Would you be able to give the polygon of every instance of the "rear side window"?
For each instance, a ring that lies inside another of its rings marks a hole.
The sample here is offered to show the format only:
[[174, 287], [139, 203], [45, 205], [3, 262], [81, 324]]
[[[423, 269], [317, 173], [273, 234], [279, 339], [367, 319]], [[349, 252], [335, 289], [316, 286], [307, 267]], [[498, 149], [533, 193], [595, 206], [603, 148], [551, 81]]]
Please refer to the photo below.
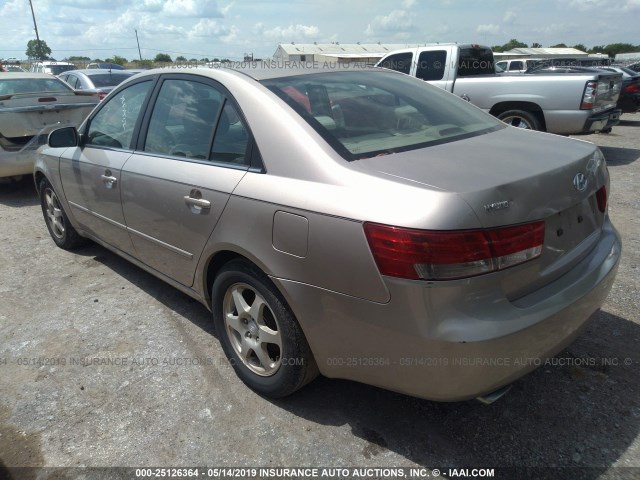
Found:
[[411, 67], [411, 63], [413, 58], [413, 52], [406, 52], [388, 56], [379, 66], [406, 74], [410, 74]]
[[424, 51], [419, 56], [416, 74], [416, 77], [426, 81], [435, 81], [443, 79], [446, 66], [447, 52], [443, 50], [441, 51]]
[[509, 71], [518, 71], [523, 69], [524, 68], [523, 63], [522, 61], [512, 61], [509, 67]]
[[135, 126], [139, 117], [143, 103], [152, 84], [152, 81], [145, 81], [130, 86], [109, 99], [91, 120], [88, 132], [87, 145], [117, 148], [130, 148]]
[[458, 66], [458, 77], [464, 77], [478, 75], [486, 75], [495, 73], [495, 70], [492, 51], [488, 48], [477, 46], [469, 46], [465, 47], [460, 47]]

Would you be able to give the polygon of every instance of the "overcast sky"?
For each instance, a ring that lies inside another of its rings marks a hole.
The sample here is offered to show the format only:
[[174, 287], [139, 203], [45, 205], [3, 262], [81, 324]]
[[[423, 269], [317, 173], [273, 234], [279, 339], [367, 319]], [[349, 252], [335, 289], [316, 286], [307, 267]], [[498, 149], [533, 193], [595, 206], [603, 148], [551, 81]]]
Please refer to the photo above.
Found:
[[[452, 42], [502, 45], [513, 37], [528, 44], [537, 42], [547, 46], [563, 42], [569, 45], [581, 43], [588, 47], [618, 42], [640, 44], [640, 0], [340, 0], [32, 0], [41, 39], [46, 41], [56, 59], [77, 55], [103, 59], [115, 54], [131, 59], [138, 58], [135, 34], [137, 28], [143, 58], [151, 58], [161, 52], [175, 56], [241, 59], [245, 53], [254, 53], [255, 57], [270, 58], [279, 43], [320, 43], [336, 41], [343, 43], [385, 43]], [[26, 44], [35, 34], [28, 0], [0, 0], [0, 57], [25, 58]]]

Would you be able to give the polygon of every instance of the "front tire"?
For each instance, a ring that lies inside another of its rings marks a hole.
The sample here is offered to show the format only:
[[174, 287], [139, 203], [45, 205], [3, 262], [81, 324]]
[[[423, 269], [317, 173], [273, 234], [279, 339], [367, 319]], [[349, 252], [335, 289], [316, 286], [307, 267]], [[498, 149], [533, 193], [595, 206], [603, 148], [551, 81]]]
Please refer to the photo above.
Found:
[[48, 179], [42, 179], [39, 185], [39, 189], [41, 206], [45, 222], [52, 238], [58, 247], [67, 250], [75, 248], [86, 243], [86, 239], [80, 236], [71, 224], [59, 201], [58, 197]]
[[530, 112], [522, 110], [510, 110], [501, 113], [496, 117], [511, 126], [518, 128], [536, 130], [542, 130], [541, 127], [540, 122], [536, 115]]
[[315, 378], [318, 372], [311, 350], [297, 321], [278, 291], [266, 275], [254, 266], [242, 260], [234, 260], [222, 268], [215, 279], [212, 289], [212, 310], [217, 335], [224, 351], [236, 373], [245, 384], [258, 393], [271, 398], [280, 398], [291, 394]]

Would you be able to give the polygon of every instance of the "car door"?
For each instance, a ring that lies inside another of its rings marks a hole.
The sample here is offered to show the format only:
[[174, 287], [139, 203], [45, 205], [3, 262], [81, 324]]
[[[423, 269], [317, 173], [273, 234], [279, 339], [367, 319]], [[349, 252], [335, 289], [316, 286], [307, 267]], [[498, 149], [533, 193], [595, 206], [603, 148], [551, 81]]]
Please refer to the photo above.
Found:
[[113, 97], [92, 115], [84, 131], [80, 146], [67, 149], [60, 158], [60, 174], [63, 188], [73, 214], [83, 228], [105, 242], [127, 253], [133, 254], [133, 247], [126, 229], [121, 203], [121, 168], [133, 152], [132, 145], [136, 139], [134, 133], [153, 83], [151, 79], [129, 85]]
[[127, 227], [138, 258], [149, 266], [186, 286], [191, 286], [199, 258], [232, 192], [250, 166], [251, 144], [249, 131], [230, 95], [217, 83], [196, 75], [176, 74], [161, 77], [153, 102], [154, 107], [147, 112], [137, 150], [122, 168], [122, 204]]

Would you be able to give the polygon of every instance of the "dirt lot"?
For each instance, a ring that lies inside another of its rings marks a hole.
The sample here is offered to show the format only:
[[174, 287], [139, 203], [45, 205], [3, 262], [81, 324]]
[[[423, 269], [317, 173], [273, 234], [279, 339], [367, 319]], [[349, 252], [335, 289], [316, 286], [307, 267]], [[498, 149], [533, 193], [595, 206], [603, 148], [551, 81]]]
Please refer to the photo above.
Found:
[[[30, 182], [0, 192], [0, 464], [8, 467], [25, 466], [75, 467], [80, 466], [321, 466], [379, 467], [424, 466], [430, 468], [495, 468], [499, 478], [546, 477], [580, 479], [640, 478], [640, 194], [640, 116], [628, 114], [612, 134], [580, 137], [601, 145], [612, 176], [609, 213], [623, 237], [623, 256], [615, 285], [603, 309], [573, 345], [557, 357], [559, 365], [547, 365], [515, 383], [510, 393], [489, 407], [476, 402], [444, 404], [425, 401], [350, 382], [320, 379], [286, 400], [268, 401], [248, 390], [234, 375], [213, 335], [209, 312], [201, 305], [101, 247], [91, 245], [72, 253], [54, 247], [44, 224], [35, 192]], [[517, 474], [503, 469], [512, 466], [537, 467]], [[83, 470], [72, 470], [55, 478], [73, 478]], [[21, 472], [35, 479], [37, 473]]]

